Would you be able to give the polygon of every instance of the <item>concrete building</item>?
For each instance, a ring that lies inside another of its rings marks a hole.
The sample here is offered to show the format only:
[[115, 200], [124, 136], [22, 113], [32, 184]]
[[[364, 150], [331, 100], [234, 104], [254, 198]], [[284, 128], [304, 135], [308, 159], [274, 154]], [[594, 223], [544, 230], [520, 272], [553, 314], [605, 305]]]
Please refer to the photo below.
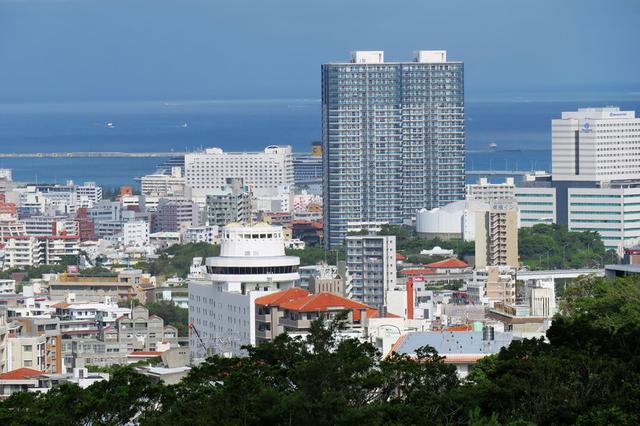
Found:
[[387, 290], [395, 287], [397, 279], [396, 270], [396, 240], [395, 236], [358, 235], [346, 237], [346, 261], [348, 277], [348, 285], [346, 289], [347, 297], [378, 309], [383, 307], [386, 302], [385, 298]]
[[556, 223], [557, 219], [556, 198], [556, 190], [552, 187], [517, 187], [515, 191], [515, 197], [517, 201], [519, 217], [519, 227], [530, 227], [539, 224], [549, 224]]
[[313, 294], [324, 293], [332, 293], [341, 296], [345, 296], [345, 278], [340, 274], [338, 266], [323, 264], [318, 264], [317, 273], [313, 274], [309, 277], [308, 286], [309, 291]]
[[476, 184], [466, 184], [466, 194], [465, 198], [468, 200], [474, 200], [486, 202], [505, 200], [510, 201], [515, 197], [515, 186], [513, 177], [508, 177], [504, 183], [490, 183], [487, 178], [480, 178]]
[[568, 224], [568, 212], [571, 208], [568, 193], [568, 189], [587, 188], [632, 188], [640, 185], [640, 154], [638, 148], [640, 144], [640, 118], [635, 118], [635, 111], [621, 111], [616, 107], [605, 108], [582, 108], [572, 112], [563, 112], [561, 118], [552, 120], [552, 184], [556, 189], [559, 223]]
[[476, 303], [492, 306], [496, 303], [502, 303], [511, 305], [515, 305], [516, 301], [516, 273], [514, 269], [507, 266], [487, 266], [483, 268], [476, 268], [473, 273], [473, 280], [467, 284], [467, 291], [472, 300]]
[[86, 369], [74, 369], [71, 373], [59, 374], [51, 374], [31, 368], [19, 368], [0, 374], [0, 399], [5, 399], [17, 392], [47, 392], [55, 386], [67, 383], [78, 385], [80, 388], [84, 389], [97, 382], [109, 379], [109, 374], [105, 373], [91, 373]]
[[54, 300], [70, 300], [70, 295], [74, 295], [77, 300], [96, 302], [102, 302], [107, 297], [115, 301], [128, 301], [133, 298], [143, 302], [145, 298], [145, 290], [155, 287], [155, 278], [138, 270], [124, 270], [116, 275], [98, 275], [92, 276], [72, 274], [59, 274], [49, 282], [49, 295]]
[[205, 212], [206, 220], [210, 225], [221, 227], [233, 222], [249, 222], [251, 213], [251, 199], [252, 195], [248, 186], [243, 185], [243, 179], [239, 178], [230, 178], [226, 180], [226, 184], [217, 189], [208, 191], [206, 198]]
[[640, 167], [640, 118], [635, 118], [635, 111], [621, 111], [616, 107], [604, 108], [581, 108], [577, 111], [563, 112], [561, 118], [552, 120], [552, 172], [554, 181], [581, 182], [592, 182], [638, 180]]
[[189, 279], [189, 321], [199, 333], [190, 335], [190, 350], [193, 358], [201, 358], [210, 353], [244, 355], [241, 345], [256, 344], [255, 317], [255, 299], [270, 293], [291, 288], [300, 277], [298, 272], [299, 258], [285, 255], [282, 228], [261, 223], [251, 226], [234, 223], [223, 227], [221, 234], [221, 251], [220, 256], [205, 259], [206, 273], [204, 277]]
[[16, 281], [11, 279], [0, 279], [0, 294], [15, 294], [16, 286]]
[[150, 196], [163, 197], [185, 197], [190, 195], [188, 190], [186, 188], [185, 179], [182, 175], [182, 167], [171, 167], [169, 174], [161, 173], [159, 172], [141, 177], [140, 180], [141, 194]]
[[176, 328], [170, 325], [165, 325], [163, 319], [155, 315], [149, 315], [149, 311], [141, 305], [133, 308], [131, 318], [121, 317], [117, 319], [114, 327], [104, 330], [103, 334], [105, 343], [111, 343], [115, 341], [126, 344], [129, 353], [138, 351], [149, 352], [157, 351], [159, 345], [164, 342], [168, 343], [172, 345], [177, 345], [178, 336], [178, 332]]
[[0, 309], [0, 372], [4, 372], [8, 371], [7, 367], [8, 357], [8, 350], [9, 350], [7, 346], [9, 334], [8, 320], [7, 311], [3, 309]]
[[79, 235], [79, 231], [78, 222], [67, 216], [32, 216], [21, 220], [24, 224], [25, 234], [28, 236], [55, 236], [66, 235], [75, 236]]
[[329, 321], [337, 315], [344, 312], [348, 314], [346, 320], [350, 326], [359, 324], [368, 316], [378, 316], [378, 311], [366, 305], [332, 293], [325, 293], [311, 294], [305, 290], [297, 288], [292, 288], [257, 298], [256, 302], [256, 344], [272, 341], [281, 333], [294, 333], [307, 332], [311, 329], [311, 322], [321, 317]]
[[[607, 250], [615, 250], [621, 257], [625, 248], [636, 247], [640, 242], [640, 179], [638, 185], [610, 185], [603, 182], [599, 188], [567, 188], [567, 195], [568, 199], [567, 206], [567, 223], [569, 231], [593, 231], [599, 234]], [[640, 168], [637, 175], [640, 178]]]
[[447, 60], [446, 51], [423, 51], [416, 51], [412, 62], [385, 62], [382, 51], [352, 51], [351, 62], [323, 64], [322, 69], [322, 115], [323, 119], [324, 197], [325, 243], [327, 247], [340, 246], [347, 235], [347, 221], [380, 221], [393, 224], [400, 224], [413, 218], [420, 208], [432, 209], [464, 198], [464, 101], [463, 66], [461, 62]]
[[149, 243], [149, 224], [144, 221], [132, 221], [124, 223], [123, 228], [123, 242], [125, 246], [130, 247], [134, 246], [141, 247], [146, 247]]
[[416, 233], [427, 238], [438, 238], [446, 240], [455, 239], [463, 239], [466, 241], [471, 241], [475, 240], [476, 225], [475, 224], [477, 212], [485, 212], [489, 210], [489, 204], [482, 201], [474, 200], [462, 200], [429, 210], [425, 209], [419, 210], [416, 215]]
[[[33, 317], [29, 318], [17, 317], [12, 322], [13, 329], [10, 337], [9, 342], [14, 344], [11, 349], [12, 359], [8, 369], [34, 366], [39, 369], [51, 373], [63, 373], [63, 368], [61, 346], [62, 333], [61, 335], [60, 320], [57, 318], [41, 318]], [[28, 350], [30, 345], [33, 351]], [[40, 347], [41, 342], [44, 344]], [[14, 343], [13, 339], [17, 339]]]
[[219, 231], [220, 227], [216, 225], [212, 225], [206, 224], [207, 225], [196, 227], [190, 227], [183, 231], [182, 238], [183, 243], [200, 243], [217, 244], [219, 241]]
[[318, 155], [294, 154], [292, 163], [294, 171], [294, 185], [299, 188], [308, 187], [312, 187], [316, 185], [321, 186], [323, 174], [322, 155]]
[[517, 209], [514, 201], [509, 202], [492, 202], [488, 211], [480, 212], [476, 212], [475, 227], [475, 267], [480, 268], [488, 266], [510, 266], [516, 268], [518, 267], [518, 242]]
[[4, 268], [26, 268], [32, 266], [55, 264], [60, 263], [63, 258], [69, 256], [77, 256], [79, 253], [79, 245], [80, 241], [78, 236], [43, 236], [39, 237], [27, 236], [0, 236], [0, 240], [4, 245]]
[[199, 226], [200, 220], [200, 212], [197, 204], [190, 200], [178, 198], [164, 198], [159, 201], [156, 212], [156, 220], [154, 226], [154, 232], [180, 232], [188, 227]]
[[273, 145], [265, 148], [264, 152], [225, 152], [219, 148], [209, 148], [202, 152], [189, 153], [185, 155], [185, 181], [192, 189], [193, 195], [205, 196], [211, 190], [217, 189], [223, 186], [228, 178], [241, 178], [254, 194], [261, 195], [275, 193], [279, 185], [293, 185], [294, 181], [292, 159], [292, 151], [290, 146], [279, 146]]
[[392, 351], [403, 355], [415, 356], [417, 349], [428, 345], [434, 348], [444, 359], [444, 363], [454, 365], [460, 378], [465, 378], [475, 363], [484, 357], [497, 353], [503, 348], [509, 346], [513, 338], [512, 334], [497, 332], [491, 327], [486, 327], [481, 331], [448, 331], [414, 332], [400, 336]]
[[103, 193], [102, 187], [98, 186], [95, 182], [84, 182], [84, 185], [76, 185], [75, 189], [79, 202], [79, 207], [90, 207], [98, 202], [102, 201]]
[[544, 338], [549, 327], [550, 327], [552, 318], [556, 311], [556, 305], [554, 285], [554, 281], [551, 279], [547, 280], [533, 280], [525, 282], [525, 297], [522, 303], [517, 303], [496, 302], [487, 314], [488, 318], [499, 321], [504, 324], [505, 330], [511, 332], [515, 338], [521, 339], [526, 338]]
[[10, 371], [19, 368], [33, 368], [43, 372], [47, 367], [47, 363], [46, 336], [42, 335], [35, 335], [33, 336], [17, 336], [8, 339], [7, 344], [8, 353], [7, 354], [7, 369]]

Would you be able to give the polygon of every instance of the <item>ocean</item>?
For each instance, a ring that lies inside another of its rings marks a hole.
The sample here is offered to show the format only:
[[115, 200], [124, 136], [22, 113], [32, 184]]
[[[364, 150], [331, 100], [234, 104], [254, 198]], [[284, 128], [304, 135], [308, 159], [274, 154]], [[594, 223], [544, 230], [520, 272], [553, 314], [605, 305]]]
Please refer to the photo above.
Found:
[[[0, 103], [0, 153], [67, 152], [72, 151], [183, 152], [215, 145], [229, 151], [260, 150], [271, 144], [290, 144], [296, 152], [309, 152], [311, 142], [319, 140], [321, 135], [320, 102], [316, 100], [294, 100], [102, 102], [70, 103]], [[555, 101], [466, 102], [467, 170], [550, 170], [550, 120], [565, 111], [587, 106], [617, 105], [624, 109], [640, 110], [640, 101], [604, 101], [600, 102]], [[22, 182], [47, 182], [62, 183], [69, 179], [76, 182], [93, 181], [108, 188], [136, 184], [134, 178], [154, 171], [161, 158], [0, 158], [0, 167], [13, 169], [14, 180]], [[487, 148], [490, 143], [498, 144], [493, 152]]]

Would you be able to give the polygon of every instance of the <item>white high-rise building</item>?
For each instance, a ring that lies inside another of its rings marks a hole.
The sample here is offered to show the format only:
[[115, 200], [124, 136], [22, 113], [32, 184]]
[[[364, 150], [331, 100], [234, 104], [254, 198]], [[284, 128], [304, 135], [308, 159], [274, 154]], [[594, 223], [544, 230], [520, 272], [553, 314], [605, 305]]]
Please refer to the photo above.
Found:
[[190, 349], [193, 358], [202, 358], [210, 352], [227, 355], [244, 355], [241, 346], [256, 343], [256, 322], [255, 299], [275, 291], [291, 288], [300, 277], [298, 270], [300, 261], [298, 257], [285, 255], [283, 232], [282, 227], [260, 223], [253, 226], [245, 226], [234, 222], [224, 227], [221, 232], [221, 249], [220, 256], [205, 259], [206, 273], [204, 277], [194, 278], [189, 281], [189, 320], [197, 331], [190, 336]]
[[635, 118], [635, 111], [622, 111], [617, 107], [605, 108], [581, 108], [573, 112], [563, 112], [561, 118], [552, 120], [552, 172], [554, 181], [566, 181], [595, 182], [621, 180], [637, 180], [640, 173], [640, 118]]
[[273, 145], [265, 148], [264, 152], [225, 152], [219, 148], [209, 148], [202, 152], [189, 153], [185, 155], [185, 182], [191, 187], [193, 196], [204, 196], [210, 190], [224, 186], [228, 178], [242, 178], [245, 185], [249, 186], [252, 192], [257, 196], [266, 195], [274, 195], [278, 193], [278, 187], [282, 185], [293, 185], [294, 181], [292, 150], [290, 146], [277, 146]]
[[359, 235], [346, 237], [346, 244], [347, 248], [346, 259], [348, 278], [349, 283], [346, 289], [346, 293], [349, 298], [376, 308], [386, 305], [386, 292], [395, 287], [397, 281], [396, 266], [396, 236]]
[[622, 111], [616, 107], [600, 108], [582, 108], [572, 112], [563, 112], [561, 118], [552, 120], [552, 185], [556, 191], [557, 218], [559, 223], [566, 224], [570, 231], [594, 231], [599, 233], [607, 249], [616, 250], [620, 255], [624, 249], [640, 243], [640, 118], [636, 118], [634, 111]]

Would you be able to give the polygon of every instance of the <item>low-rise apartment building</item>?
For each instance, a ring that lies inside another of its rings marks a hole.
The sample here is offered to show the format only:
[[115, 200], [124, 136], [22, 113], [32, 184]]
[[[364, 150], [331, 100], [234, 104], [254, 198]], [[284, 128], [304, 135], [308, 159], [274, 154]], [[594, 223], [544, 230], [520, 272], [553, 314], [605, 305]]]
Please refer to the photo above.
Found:
[[311, 294], [306, 290], [298, 288], [293, 288], [263, 296], [256, 299], [256, 344], [271, 341], [281, 333], [295, 333], [306, 332], [310, 331], [312, 321], [322, 318], [329, 321], [341, 313], [347, 313], [347, 323], [353, 325], [361, 325], [361, 321], [368, 316], [378, 316], [378, 310], [366, 305], [332, 293], [325, 293]]

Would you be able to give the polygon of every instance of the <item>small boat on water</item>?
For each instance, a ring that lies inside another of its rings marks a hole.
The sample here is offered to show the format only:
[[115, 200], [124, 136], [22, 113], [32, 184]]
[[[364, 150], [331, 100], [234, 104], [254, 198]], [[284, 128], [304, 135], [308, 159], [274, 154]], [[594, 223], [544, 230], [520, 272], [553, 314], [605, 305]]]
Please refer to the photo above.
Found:
[[494, 142], [492, 142], [488, 144], [489, 149], [492, 149], [493, 150], [497, 148], [497, 144]]
[[179, 127], [183, 128], [187, 128], [188, 126], [189, 125], [185, 122]]
[[108, 122], [107, 124], [106, 122], [106, 127], [109, 128], [113, 128], [115, 127], [113, 123], [112, 122]]

